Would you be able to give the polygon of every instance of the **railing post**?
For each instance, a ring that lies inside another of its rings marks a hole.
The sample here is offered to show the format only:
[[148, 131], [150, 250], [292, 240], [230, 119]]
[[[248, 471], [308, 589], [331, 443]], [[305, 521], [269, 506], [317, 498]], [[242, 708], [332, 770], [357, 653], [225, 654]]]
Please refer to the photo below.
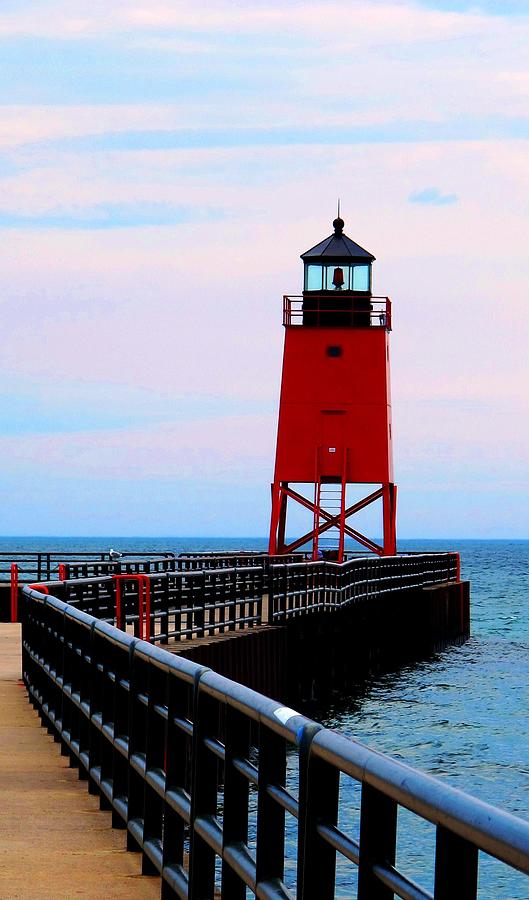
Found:
[[19, 571], [17, 563], [12, 563], [10, 568], [11, 588], [11, 623], [17, 622], [18, 618], [18, 601], [19, 579]]
[[144, 807], [143, 837], [142, 875], [156, 875], [160, 874], [157, 866], [148, 855], [148, 844], [163, 849], [163, 819], [164, 799], [148, 780], [147, 775], [151, 772], [158, 776], [165, 770], [166, 760], [166, 725], [156, 709], [166, 702], [168, 673], [149, 663], [147, 670], [147, 691], [148, 701], [144, 723], [146, 735], [145, 756]]
[[[244, 759], [248, 758], [250, 743], [250, 723], [248, 718], [229, 705], [226, 711], [225, 728], [224, 795], [223, 850], [232, 845], [248, 844], [248, 815], [249, 783], [245, 776], [235, 769], [233, 762], [234, 758]], [[246, 900], [246, 885], [229, 863], [223, 860], [222, 869], [222, 896], [234, 900]]]
[[476, 846], [439, 825], [436, 832], [435, 879], [434, 896], [435, 900], [453, 900], [456, 896], [458, 900], [475, 900], [477, 894], [478, 872], [478, 850]]
[[102, 713], [101, 693], [102, 685], [101, 673], [98, 669], [98, 663], [95, 636], [96, 619], [94, 619], [90, 627], [89, 646], [89, 655], [90, 661], [88, 669], [89, 677], [86, 688], [89, 707], [88, 730], [88, 790], [90, 794], [99, 795], [99, 789], [93, 775], [100, 763], [101, 741], [101, 734], [94, 721], [95, 717]]
[[256, 880], [258, 885], [262, 882], [272, 882], [283, 879], [284, 871], [285, 819], [285, 810], [269, 795], [268, 786], [284, 786], [286, 777], [286, 743], [284, 739], [261, 724], [259, 738], [259, 765], [257, 831], [256, 854]]
[[169, 577], [168, 570], [165, 570], [163, 574], [160, 578], [161, 595], [160, 600], [161, 611], [160, 620], [160, 631], [161, 635], [160, 640], [162, 644], [168, 644], [169, 620]]
[[121, 577], [118, 575], [113, 576], [113, 581], [115, 593], [115, 618], [116, 626], [122, 630], [126, 630], [126, 624], [123, 617], [122, 608], [122, 602]]
[[322, 820], [328, 825], [336, 825], [338, 813], [339, 769], [331, 766], [315, 758], [311, 752], [313, 740], [323, 726], [312, 723], [303, 728], [299, 746], [299, 806], [297, 895], [300, 900], [334, 900], [336, 850], [318, 836], [317, 827]]
[[138, 636], [142, 641], [144, 638], [144, 588], [143, 580], [140, 576], [135, 578], [137, 584], [138, 594]]
[[205, 744], [205, 738], [216, 734], [214, 701], [200, 691], [200, 680], [208, 670], [202, 669], [195, 672], [193, 708], [192, 779], [191, 796], [189, 900], [205, 900], [214, 896], [215, 873], [215, 852], [197, 830], [197, 820], [216, 816], [217, 803], [217, 762], [212, 757]]
[[135, 756], [145, 754], [146, 739], [145, 726], [146, 713], [144, 704], [139, 700], [139, 694], [143, 692], [144, 686], [140, 683], [138, 663], [135, 658], [135, 642], [129, 646], [128, 671], [129, 692], [128, 701], [128, 774], [127, 797], [127, 851], [138, 852], [142, 849], [139, 842], [138, 831], [143, 831], [144, 809], [144, 781], [142, 776], [134, 766], [132, 761]]
[[368, 784], [363, 782], [362, 789], [360, 831], [360, 848], [358, 882], [358, 900], [394, 900], [394, 891], [385, 885], [376, 877], [373, 868], [377, 863], [395, 864], [397, 813], [397, 803]]
[[[192, 610], [193, 622], [192, 626], [196, 633], [196, 637], [202, 637], [204, 634], [205, 614], [206, 592], [206, 572], [204, 570], [196, 572], [192, 582]], [[199, 606], [194, 605], [198, 593]]]
[[[184, 868], [186, 830], [186, 823], [184, 817], [176, 811], [169, 799], [171, 795], [185, 797], [187, 807], [191, 761], [188, 739], [177, 723], [188, 715], [188, 688], [183, 689], [176, 672], [172, 669], [168, 674], [167, 711], [166, 735], [165, 788], [163, 817], [164, 827], [163, 831], [162, 870], [170, 871], [183, 884], [184, 892], [179, 896], [185, 896], [185, 890], [188, 890], [188, 875]], [[165, 879], [162, 883], [162, 900], [177, 896]]]
[[[145, 597], [145, 624], [144, 639], [148, 642], [150, 642], [151, 636], [151, 590], [150, 579], [148, 575], [142, 575], [140, 578], [144, 589]], [[143, 591], [142, 593], [142, 602], [143, 600]]]
[[274, 624], [275, 602], [276, 604], [275, 595], [275, 566], [269, 563], [267, 577], [267, 598], [266, 623], [263, 619], [263, 624]]

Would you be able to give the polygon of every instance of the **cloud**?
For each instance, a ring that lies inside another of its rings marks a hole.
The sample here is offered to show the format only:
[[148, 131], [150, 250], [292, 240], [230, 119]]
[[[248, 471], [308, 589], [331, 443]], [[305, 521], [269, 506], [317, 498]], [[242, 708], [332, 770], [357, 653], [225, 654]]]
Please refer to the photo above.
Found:
[[[3, 80], [1, 92], [0, 147], [30, 146], [25, 156], [44, 157], [58, 151], [104, 153], [114, 149], [275, 144], [291, 145], [394, 141], [481, 139], [497, 135], [528, 136], [525, 49], [529, 41], [529, 19], [492, 16], [475, 10], [461, 12], [425, 8], [409, 2], [262, 3], [251, 5], [242, 11], [231, 2], [205, 2], [197, 9], [181, 3], [151, 4], [133, 2], [108, 4], [75, 1], [42, 3], [32, 14], [19, 8], [1, 15]], [[35, 146], [41, 141], [62, 141], [65, 145]], [[329, 78], [329, 61], [332, 57], [333, 78]]]
[[459, 200], [456, 194], [444, 194], [438, 189], [434, 187], [429, 187], [421, 190], [412, 192], [409, 197], [409, 201], [413, 203], [424, 204], [428, 204], [438, 206], [454, 204]]
[[419, 4], [425, 7], [442, 11], [451, 11], [463, 13], [471, 12], [474, 14], [477, 12], [488, 15], [505, 17], [514, 15], [519, 16], [527, 16], [528, 12], [526, 0], [419, 0]]
[[[160, 129], [173, 128], [180, 124], [183, 117], [175, 104], [161, 104], [157, 103], [141, 104], [116, 104], [50, 105], [33, 103], [22, 104], [7, 103], [0, 106], [0, 147], [17, 149], [24, 145], [43, 144], [54, 140], [79, 138], [80, 135], [97, 135], [101, 133], [135, 131], [144, 128], [147, 122], [150, 129]], [[25, 55], [21, 47], [21, 58]]]
[[[462, 17], [456, 12], [448, 12], [437, 9], [420, 11], [414, 4], [403, 2], [369, 2], [356, 0], [346, 4], [339, 2], [291, 2], [288, 6], [275, 0], [247, 6], [243, 11], [229, 0], [209, 0], [193, 7], [181, 0], [174, 0], [170, 3], [147, 3], [143, 0], [115, 0], [111, 8], [102, 0], [49, 0], [40, 4], [38, 9], [5, 11], [0, 16], [0, 35], [19, 36], [59, 37], [79, 41], [88, 37], [131, 32], [137, 34], [197, 34], [224, 31], [231, 36], [255, 33], [275, 33], [284, 27], [295, 28], [295, 33], [330, 32], [336, 35], [335, 22], [372, 31], [385, 21], [392, 27], [409, 24], [410, 17], [415, 16], [416, 37], [424, 37], [425, 33], [450, 32]], [[478, 18], [474, 11], [473, 22]]]
[[51, 209], [47, 211], [28, 215], [0, 209], [0, 229], [11, 228], [17, 229], [102, 230], [128, 228], [170, 226], [179, 225], [196, 221], [211, 221], [224, 217], [225, 213], [221, 210], [209, 209], [203, 210], [189, 207], [175, 206], [168, 203], [103, 203], [89, 207], [73, 209]]
[[[68, 479], [78, 479], [71, 527], [101, 493], [91, 529], [103, 530], [114, 484], [118, 485], [123, 521], [137, 502], [138, 523], [151, 514], [154, 531], [171, 518], [175, 494], [183, 492], [182, 530], [217, 506], [221, 527], [237, 528], [241, 513], [225, 486], [243, 474], [254, 504], [246, 521], [266, 521], [283, 337], [281, 322], [282, 294], [301, 290], [300, 253], [330, 232], [337, 196], [341, 196], [347, 233], [376, 253], [375, 288], [395, 301], [392, 353], [397, 469], [405, 509], [410, 486], [418, 490], [414, 515], [420, 515], [422, 496], [435, 528], [442, 529], [451, 505], [458, 511], [484, 487], [520, 480], [527, 451], [526, 421], [529, 258], [526, 237], [529, 221], [527, 18], [490, 15], [476, 6], [467, 11], [409, 2], [259, 2], [147, 3], [141, 0], [43, 0], [37, 5], [9, 2], [0, 14], [3, 72], [0, 116], [2, 263], [2, 473], [14, 489], [3, 507], [10, 517], [22, 491], [44, 515], [52, 481], [59, 499], [45, 529], [61, 532], [61, 500], [69, 496]], [[499, 523], [508, 521], [500, 486], [491, 508]], [[200, 509], [185, 488], [208, 480]], [[446, 502], [438, 517], [435, 491], [423, 493], [432, 484], [444, 486]]]
[[240, 415], [214, 416], [203, 420], [183, 419], [177, 422], [151, 423], [149, 427], [85, 430], [75, 433], [25, 434], [23, 442], [16, 437], [0, 436], [0, 457], [4, 474], [34, 469], [56, 475], [67, 471], [72, 477], [131, 479], [175, 478], [181, 479], [197, 479], [204, 475], [207, 479], [242, 478], [271, 473], [273, 465], [273, 429], [275, 416]]

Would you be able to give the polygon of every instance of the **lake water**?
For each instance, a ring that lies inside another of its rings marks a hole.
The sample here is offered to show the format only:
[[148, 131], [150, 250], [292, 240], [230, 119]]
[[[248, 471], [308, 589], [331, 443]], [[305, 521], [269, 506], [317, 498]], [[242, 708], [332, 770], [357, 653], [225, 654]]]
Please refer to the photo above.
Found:
[[[338, 698], [332, 707], [318, 711], [317, 718], [328, 726], [443, 779], [457, 787], [529, 820], [529, 541], [414, 541], [400, 541], [400, 550], [460, 550], [462, 557], [462, 576], [472, 582], [472, 638], [462, 646], [451, 648], [432, 658], [383, 676], [361, 686], [358, 692]], [[89, 550], [113, 547], [122, 550], [265, 550], [266, 539], [224, 538], [0, 538], [0, 551], [31, 550]], [[398, 850], [407, 874], [431, 890], [434, 829], [417, 821], [410, 813], [400, 812]], [[499, 864], [484, 858], [481, 870], [480, 900], [529, 900], [529, 879], [506, 870]], [[344, 781], [345, 820], [341, 823], [349, 833], [355, 834], [359, 793]], [[338, 868], [337, 897], [352, 897], [355, 874], [345, 863]], [[293, 860], [287, 868], [293, 874]]]

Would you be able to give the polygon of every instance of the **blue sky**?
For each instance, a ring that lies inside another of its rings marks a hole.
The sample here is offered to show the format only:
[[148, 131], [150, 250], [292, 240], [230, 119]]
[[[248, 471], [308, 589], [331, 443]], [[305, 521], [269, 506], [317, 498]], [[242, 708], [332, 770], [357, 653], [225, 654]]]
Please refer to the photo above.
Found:
[[0, 400], [0, 478], [4, 500], [0, 533], [266, 534], [282, 347], [281, 296], [301, 288], [300, 254], [328, 234], [339, 195], [349, 236], [376, 254], [375, 290], [393, 297], [395, 316], [392, 356], [400, 535], [527, 537], [529, 422], [527, 397], [529, 122], [529, 2], [269, 2], [173, 2], [46, 0], [4, 3], [0, 12], [0, 200], [2, 352]]

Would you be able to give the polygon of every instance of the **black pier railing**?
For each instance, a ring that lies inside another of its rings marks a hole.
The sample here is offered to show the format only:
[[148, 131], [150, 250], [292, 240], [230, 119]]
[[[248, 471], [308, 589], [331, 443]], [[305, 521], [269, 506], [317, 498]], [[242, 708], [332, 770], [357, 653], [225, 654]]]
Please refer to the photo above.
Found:
[[133, 573], [74, 579], [46, 584], [44, 588], [84, 612], [124, 629], [132, 629], [136, 637], [145, 637], [154, 643], [188, 640], [250, 628], [263, 623], [264, 571], [258, 566], [242, 567], [230, 568], [164, 572], [145, 574]]
[[[161, 644], [236, 631], [264, 624], [280, 625], [297, 616], [319, 612], [330, 612], [359, 602], [458, 579], [458, 553], [435, 553], [406, 555], [384, 558], [353, 558], [344, 563], [300, 561], [280, 561], [261, 556], [224, 557], [232, 561], [232, 566], [195, 568], [194, 557], [185, 557], [185, 569], [174, 570], [178, 559], [140, 561], [121, 563], [70, 563], [67, 568], [70, 577], [61, 582], [48, 582], [46, 589], [63, 600], [89, 614], [125, 629], [133, 629], [135, 635]], [[218, 563], [220, 557], [209, 557], [210, 564]], [[100, 575], [99, 567], [105, 567], [110, 574]], [[79, 576], [95, 569], [91, 577]]]
[[399, 592], [411, 589], [458, 580], [459, 574], [459, 555], [454, 552], [440, 553], [420, 553], [387, 557], [363, 557], [351, 559], [344, 563], [298, 561], [289, 563], [277, 562], [270, 564], [269, 573], [270, 607], [270, 621], [278, 624], [297, 615], [340, 608], [363, 599], [369, 600], [391, 592]]
[[[105, 810], [111, 810], [113, 826], [127, 829], [127, 849], [141, 852], [144, 874], [161, 874], [163, 897], [211, 900], [219, 894], [225, 900], [244, 900], [248, 892], [260, 898], [316, 900], [355, 896], [361, 900], [389, 900], [395, 895], [406, 900], [476, 900], [479, 850], [529, 875], [529, 825], [362, 745], [322, 727], [302, 715], [198, 665], [142, 641], [59, 600], [24, 587], [23, 676], [30, 697], [46, 725]], [[433, 892], [409, 878], [409, 860], [397, 834], [398, 811], [403, 807], [435, 828], [435, 849], [430, 860], [434, 885]], [[346, 802], [351, 784], [361, 792], [358, 827]]]
[[[0, 582], [10, 582], [12, 578], [12, 566], [16, 564], [18, 572], [18, 582], [25, 583], [48, 581], [58, 578], [61, 565], [68, 570], [71, 566], [71, 577], [80, 577], [77, 572], [85, 571], [89, 574], [105, 574], [117, 565], [111, 559], [110, 551], [83, 552], [55, 550], [57, 551], [24, 551], [0, 553]], [[170, 566], [176, 555], [170, 552], [125, 551], [121, 556], [120, 564], [131, 568], [145, 566]]]

